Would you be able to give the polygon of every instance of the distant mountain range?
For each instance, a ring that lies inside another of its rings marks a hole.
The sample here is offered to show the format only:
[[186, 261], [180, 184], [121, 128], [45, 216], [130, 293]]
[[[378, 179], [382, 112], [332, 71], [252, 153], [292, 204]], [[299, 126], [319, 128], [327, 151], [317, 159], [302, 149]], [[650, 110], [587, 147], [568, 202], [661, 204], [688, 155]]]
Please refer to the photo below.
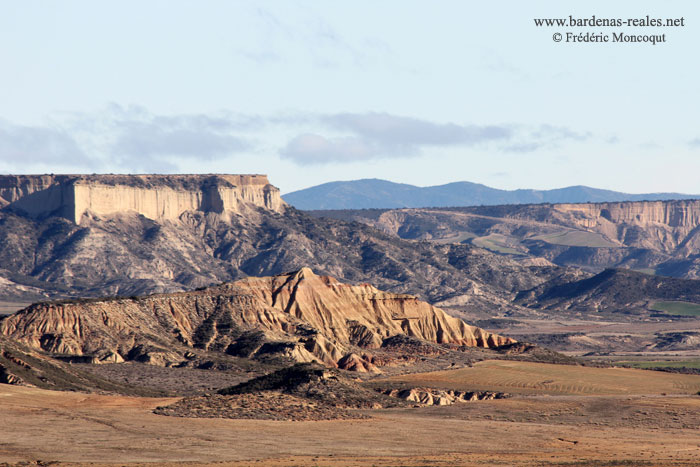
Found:
[[361, 180], [332, 182], [289, 193], [283, 196], [284, 200], [298, 209], [309, 210], [432, 207], [470, 206], [485, 205], [558, 203], [605, 202], [650, 200], [695, 199], [700, 196], [676, 193], [658, 193], [632, 194], [581, 186], [574, 186], [549, 190], [520, 189], [516, 190], [502, 190], [471, 182], [456, 182], [437, 186], [421, 187], [378, 179], [363, 179]]

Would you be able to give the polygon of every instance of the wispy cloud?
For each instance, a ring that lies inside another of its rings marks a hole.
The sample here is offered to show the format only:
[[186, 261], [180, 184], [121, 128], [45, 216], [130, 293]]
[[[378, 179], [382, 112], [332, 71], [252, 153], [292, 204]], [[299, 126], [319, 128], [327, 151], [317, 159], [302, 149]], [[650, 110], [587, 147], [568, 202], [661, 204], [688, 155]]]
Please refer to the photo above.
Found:
[[397, 68], [391, 47], [382, 39], [374, 37], [349, 38], [340, 32], [338, 28], [310, 10], [296, 12], [302, 15], [302, 19], [291, 22], [267, 9], [256, 8], [249, 19], [256, 25], [256, 33], [243, 44], [235, 48], [235, 53], [257, 65], [268, 65], [294, 60], [307, 62], [313, 66], [324, 69], [335, 69], [345, 67], [365, 69], [374, 66], [389, 66]]
[[213, 114], [188, 114], [162, 115], [154, 114], [140, 106], [123, 107], [115, 104], [111, 104], [98, 114], [71, 114], [66, 123], [84, 145], [91, 148], [93, 153], [109, 160], [110, 164], [131, 171], [177, 171], [177, 160], [213, 161], [251, 150], [253, 143], [240, 133], [247, 133], [263, 124], [257, 116], [246, 116], [227, 113]]
[[442, 124], [410, 117], [398, 116], [385, 113], [340, 113], [317, 116], [318, 123], [332, 130], [351, 134], [346, 136], [328, 137], [317, 134], [302, 134], [292, 139], [280, 152], [281, 157], [306, 165], [339, 162], [351, 162], [378, 159], [414, 157], [421, 154], [425, 147], [452, 146], [471, 146], [489, 141], [508, 140], [511, 136], [511, 129], [505, 126], [458, 125], [451, 123]]
[[499, 148], [504, 152], [523, 153], [528, 153], [558, 147], [565, 141], [583, 142], [589, 140], [592, 136], [591, 132], [580, 133], [565, 127], [544, 124], [537, 127], [531, 128], [522, 125], [517, 127], [517, 131], [515, 131], [513, 141]]
[[325, 136], [318, 133], [295, 136], [280, 152], [281, 157], [306, 165], [311, 164], [338, 163], [370, 160], [414, 157], [423, 154], [432, 149], [443, 147], [465, 147], [486, 146], [502, 152], [525, 153], [555, 147], [566, 141], [585, 141], [592, 136], [588, 133], [580, 133], [564, 127], [544, 124], [536, 127], [521, 125], [488, 125], [441, 123], [410, 117], [373, 112], [369, 113], [343, 113], [317, 116], [318, 124], [332, 131], [343, 133], [343, 136]]
[[112, 109], [111, 118], [106, 124], [111, 127], [112, 139], [108, 147], [109, 153], [119, 161], [120, 165], [146, 169], [158, 167], [172, 157], [202, 160], [213, 160], [250, 149], [251, 145], [244, 139], [231, 133], [239, 127], [233, 118], [226, 116], [213, 116], [202, 114], [190, 114], [170, 116], [162, 116], [154, 115], [142, 108], [124, 109], [118, 107]]
[[110, 170], [166, 172], [177, 171], [179, 162], [188, 161], [208, 162], [222, 159], [253, 150], [254, 144], [247, 135], [268, 124], [257, 116], [239, 115], [230, 113], [204, 114], [157, 115], [140, 106], [124, 107], [112, 104], [98, 112], [90, 114], [82, 113], [67, 113], [55, 115], [47, 126], [22, 126], [0, 121], [0, 162], [30, 170], [34, 166], [82, 167], [93, 170]]
[[379, 112], [322, 114], [295, 112], [267, 116], [238, 114], [230, 112], [159, 115], [139, 106], [123, 106], [111, 104], [98, 112], [57, 114], [47, 126], [27, 127], [0, 122], [0, 160], [9, 166], [12, 161], [21, 161], [27, 165], [52, 165], [101, 170], [163, 172], [175, 172], [182, 166], [192, 167], [192, 163], [201, 164], [202, 171], [228, 159], [245, 155], [260, 157], [273, 154], [302, 166], [359, 162], [387, 159], [401, 160], [433, 153], [442, 148], [487, 149], [494, 152], [527, 153], [554, 148], [567, 142], [583, 142], [591, 138], [591, 134], [553, 125], [532, 126], [517, 124], [482, 125], [471, 123], [438, 122], [412, 117]]
[[508, 139], [512, 134], [511, 128], [503, 126], [493, 126], [459, 125], [451, 123], [441, 124], [415, 118], [391, 115], [386, 113], [371, 113], [359, 114], [343, 113], [322, 117], [322, 121], [331, 126], [341, 130], [349, 130], [363, 137], [387, 146], [422, 145], [471, 145], [488, 141]]
[[59, 128], [15, 125], [11, 123], [0, 121], [0, 161], [9, 165], [20, 167], [32, 163], [41, 163], [54, 165], [60, 167], [66, 167], [77, 164], [91, 166], [92, 162], [70, 134]]
[[592, 136], [590, 132], [583, 133], [577, 132], [565, 127], [546, 124], [544, 124], [532, 132], [532, 137], [539, 139], [551, 141], [567, 140], [584, 141], [588, 139]]
[[381, 149], [360, 138], [354, 137], [327, 138], [316, 134], [305, 133], [294, 138], [280, 151], [281, 156], [302, 165], [324, 164], [334, 162], [349, 162], [364, 161], [374, 159], [381, 155]]
[[540, 142], [534, 141], [532, 142], [519, 142], [507, 145], [501, 148], [503, 152], [524, 153], [530, 153], [538, 150], [543, 148], [543, 144]]

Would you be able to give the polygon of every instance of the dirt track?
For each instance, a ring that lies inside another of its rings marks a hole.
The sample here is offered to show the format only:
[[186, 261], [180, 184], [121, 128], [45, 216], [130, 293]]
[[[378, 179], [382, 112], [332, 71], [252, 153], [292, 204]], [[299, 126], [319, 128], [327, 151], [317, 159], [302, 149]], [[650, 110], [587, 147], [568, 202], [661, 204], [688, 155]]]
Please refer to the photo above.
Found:
[[[633, 407], [639, 405], [633, 400], [597, 396], [560, 398], [543, 396], [526, 400], [517, 398], [447, 407], [375, 411], [371, 420], [307, 422], [282, 422], [247, 420], [183, 419], [159, 416], [150, 413], [153, 407], [167, 403], [168, 399], [134, 398], [51, 392], [28, 388], [0, 386], [0, 463], [34, 462], [89, 463], [96, 465], [150, 463], [166, 464], [227, 462], [220, 465], [267, 465], [542, 465], [590, 460], [609, 461], [617, 459], [634, 460], [637, 465], [700, 465], [700, 444], [697, 415], [699, 399], [695, 397], [648, 398], [642, 411], [647, 414], [630, 426], [605, 421], [620, 403]], [[578, 414], [566, 411], [583, 401], [600, 402]], [[658, 423], [659, 417], [681, 420], [676, 424]], [[606, 465], [599, 462], [578, 465]]]

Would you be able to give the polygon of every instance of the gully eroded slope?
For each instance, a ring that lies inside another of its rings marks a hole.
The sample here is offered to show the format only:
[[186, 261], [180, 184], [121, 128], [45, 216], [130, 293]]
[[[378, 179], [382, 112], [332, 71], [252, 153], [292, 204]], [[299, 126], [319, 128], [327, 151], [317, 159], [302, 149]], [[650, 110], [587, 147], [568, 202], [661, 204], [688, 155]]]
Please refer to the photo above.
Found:
[[700, 200], [677, 200], [601, 203], [519, 205], [385, 210], [317, 211], [312, 215], [359, 221], [401, 238], [442, 242], [467, 242], [503, 253], [541, 257], [560, 265], [581, 266], [595, 270], [611, 267], [626, 267], [636, 269], [656, 269], [660, 274], [691, 278], [700, 277]]
[[[318, 361], [331, 366], [345, 363], [357, 369], [373, 369], [371, 350], [381, 347], [385, 339], [401, 334], [436, 343], [457, 346], [494, 347], [515, 342], [511, 339], [471, 326], [412, 296], [383, 292], [367, 284], [353, 286], [342, 283], [331, 277], [315, 275], [308, 267], [294, 273], [270, 277], [250, 278], [198, 291], [127, 299], [104, 299], [35, 304], [0, 321], [0, 333], [31, 348], [70, 358], [85, 357], [94, 362], [118, 362], [133, 360], [162, 365], [178, 365], [197, 358], [199, 351], [214, 351], [242, 357], [285, 356], [297, 361]], [[362, 352], [361, 358], [354, 352]]]

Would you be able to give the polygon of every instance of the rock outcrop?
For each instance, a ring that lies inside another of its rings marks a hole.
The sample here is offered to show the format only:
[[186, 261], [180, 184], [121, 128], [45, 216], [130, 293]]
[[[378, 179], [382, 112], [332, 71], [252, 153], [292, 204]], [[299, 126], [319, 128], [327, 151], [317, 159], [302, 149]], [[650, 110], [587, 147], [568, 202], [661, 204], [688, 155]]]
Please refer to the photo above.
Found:
[[161, 391], [127, 385], [122, 382], [110, 381], [83, 371], [77, 365], [73, 365], [48, 356], [44, 352], [26, 347], [13, 340], [0, 335], [0, 384], [5, 384], [33, 386], [45, 389], [93, 392], [91, 391], [108, 392], [135, 395], [164, 395]]
[[33, 302], [54, 298], [139, 295], [176, 292], [233, 281], [245, 276], [270, 276], [306, 266], [349, 282], [370, 282], [385, 290], [415, 294], [434, 303], [458, 295], [467, 308], [512, 311], [510, 300], [515, 292], [536, 286], [548, 278], [557, 267], [521, 267], [517, 262], [465, 245], [440, 245], [403, 241], [363, 225], [314, 218], [285, 205], [264, 176], [192, 175], [78, 175], [80, 176], [0, 176], [0, 266], [0, 298], [7, 301]]
[[450, 243], [467, 242], [502, 253], [509, 253], [522, 258], [533, 257], [538, 258], [536, 263], [528, 262], [523, 264], [548, 264], [541, 259], [563, 266], [582, 266], [588, 269], [599, 270], [611, 267], [625, 267], [633, 269], [654, 269], [661, 274], [691, 278], [700, 277], [700, 200], [683, 200], [561, 204], [482, 206], [458, 208], [436, 208], [381, 210], [330, 211], [319, 212], [314, 215], [359, 221], [401, 238]]
[[187, 211], [214, 212], [220, 214], [241, 212], [241, 204], [249, 204], [278, 212], [285, 206], [276, 187], [270, 185], [265, 175], [36, 175], [2, 175], [0, 179], [0, 208], [5, 208], [34, 217], [58, 215], [79, 225], [84, 215], [100, 216], [126, 212], [134, 212], [154, 220], [176, 219]]
[[500, 399], [510, 397], [506, 393], [487, 391], [476, 392], [470, 391], [447, 390], [431, 388], [413, 388], [404, 390], [395, 389], [385, 390], [383, 394], [405, 400], [406, 401], [428, 406], [436, 405], [440, 406], [447, 405], [452, 405], [456, 403]]
[[554, 209], [561, 212], [576, 214], [581, 226], [590, 227], [601, 224], [603, 220], [614, 223], [664, 224], [670, 227], [694, 227], [700, 225], [700, 200], [677, 200], [673, 201], [653, 201], [565, 204], [553, 204]]
[[0, 333], [32, 348], [69, 357], [87, 357], [94, 362], [116, 362], [132, 360], [159, 365], [182, 364], [193, 357], [192, 350], [215, 351], [243, 357], [284, 356], [297, 361], [317, 361], [335, 367], [340, 362], [349, 369], [375, 371], [370, 357], [353, 355], [354, 349], [379, 349], [384, 341], [400, 334], [439, 344], [455, 346], [495, 347], [512, 343], [512, 339], [487, 332], [448, 315], [441, 310], [408, 295], [383, 292], [367, 284], [354, 286], [342, 283], [331, 277], [315, 275], [308, 267], [293, 273], [270, 277], [252, 278], [192, 292], [149, 296], [140, 298], [103, 299], [35, 304], [0, 321]]
[[553, 206], [556, 213], [553, 217], [560, 223], [599, 233], [621, 245], [640, 248], [652, 248], [665, 252], [674, 252], [700, 224], [700, 200], [678, 200], [676, 201], [656, 201], [609, 203], [561, 204]]

